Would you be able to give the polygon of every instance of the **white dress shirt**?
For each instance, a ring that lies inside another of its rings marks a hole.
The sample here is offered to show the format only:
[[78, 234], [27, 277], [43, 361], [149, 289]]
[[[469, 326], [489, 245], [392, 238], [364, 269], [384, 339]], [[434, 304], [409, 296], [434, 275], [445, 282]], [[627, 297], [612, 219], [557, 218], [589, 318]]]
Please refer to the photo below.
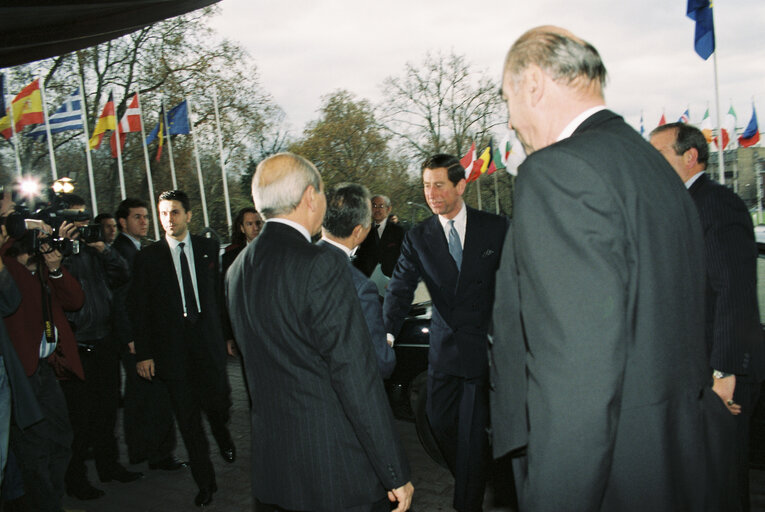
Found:
[[448, 241], [450, 228], [449, 223], [450, 220], [454, 220], [454, 226], [458, 234], [462, 248], [464, 249], [466, 230], [466, 225], [467, 217], [465, 204], [463, 200], [461, 203], [460, 210], [453, 219], [449, 219], [441, 215], [437, 216], [441, 224], [447, 241]]
[[194, 294], [199, 312], [201, 313], [201, 304], [199, 299], [197, 279], [194, 262], [193, 249], [189, 232], [187, 231], [186, 235], [183, 240], [177, 240], [165, 234], [171, 252], [181, 295], [184, 311], [188, 312], [185, 299], [185, 293], [181, 269], [181, 250], [179, 245], [182, 241], [184, 244], [184, 254], [188, 262], [191, 280], [194, 288]]

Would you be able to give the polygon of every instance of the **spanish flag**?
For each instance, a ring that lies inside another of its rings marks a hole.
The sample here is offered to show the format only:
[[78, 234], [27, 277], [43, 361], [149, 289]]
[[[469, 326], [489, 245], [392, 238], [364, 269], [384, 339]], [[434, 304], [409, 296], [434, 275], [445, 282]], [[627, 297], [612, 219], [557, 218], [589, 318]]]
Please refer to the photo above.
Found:
[[[24, 127], [28, 125], [44, 123], [44, 117], [42, 109], [42, 99], [40, 89], [39, 79], [36, 79], [22, 90], [12, 101], [11, 106], [15, 127], [15, 131], [18, 132]], [[0, 131], [6, 139], [10, 139], [12, 135], [11, 120], [10, 115], [6, 115], [0, 119]]]
[[106, 131], [109, 130], [117, 130], [117, 122], [113, 97], [113, 93], [110, 93], [108, 100], [104, 107], [100, 116], [98, 119], [91, 138], [89, 142], [90, 149], [97, 149], [100, 145]]

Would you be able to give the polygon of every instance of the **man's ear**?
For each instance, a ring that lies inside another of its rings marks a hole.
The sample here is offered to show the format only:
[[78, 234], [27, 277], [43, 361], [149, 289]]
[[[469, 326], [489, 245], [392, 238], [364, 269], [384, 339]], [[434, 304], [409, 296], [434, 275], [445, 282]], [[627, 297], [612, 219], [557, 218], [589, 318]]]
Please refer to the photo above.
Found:
[[127, 223], [125, 218], [118, 218], [117, 220], [119, 225], [121, 229], [121, 231], [125, 231], [127, 227]]
[[455, 188], [456, 188], [458, 194], [461, 196], [463, 195], [466, 188], [466, 183], [468, 182], [464, 179], [461, 179], [457, 184]]
[[682, 155], [683, 162], [685, 169], [690, 169], [696, 165], [698, 161], [698, 150], [695, 148], [690, 148]]
[[538, 65], [530, 65], [523, 73], [523, 79], [521, 83], [522, 88], [531, 105], [532, 106], [536, 106], [541, 100], [544, 94], [546, 83], [548, 76]]

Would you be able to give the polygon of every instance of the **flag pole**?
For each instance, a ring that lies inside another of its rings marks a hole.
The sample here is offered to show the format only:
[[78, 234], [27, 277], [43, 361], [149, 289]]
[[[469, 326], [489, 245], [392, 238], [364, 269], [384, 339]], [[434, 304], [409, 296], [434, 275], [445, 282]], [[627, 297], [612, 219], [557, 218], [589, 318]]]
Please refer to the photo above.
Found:
[[[724, 154], [722, 130], [719, 97], [718, 74], [717, 55], [718, 46], [715, 38], [714, 44], [713, 61], [714, 77], [715, 99], [716, 102], [717, 130], [718, 137], [717, 142], [718, 152], [719, 183], [725, 185], [725, 179]], [[712, 26], [714, 27], [714, 9], [710, 8], [712, 18], [713, 22]]]
[[[115, 117], [116, 127], [115, 131], [117, 136], [117, 140], [115, 145], [117, 154], [118, 166], [118, 173], [120, 185], [121, 197], [122, 200], [126, 199], [126, 191], [125, 187], [123, 167], [121, 146], [119, 138], [120, 131], [119, 130], [119, 121], [117, 120], [116, 103], [114, 106], [115, 111], [114, 112]], [[112, 100], [115, 101], [114, 91], [112, 87]]]
[[141, 101], [139, 96], [138, 102], [139, 116], [143, 151], [145, 163], [152, 216], [154, 224], [154, 228], [155, 240], [160, 240], [158, 223], [156, 203], [150, 164], [148, 149], [146, 142], [145, 130], [143, 120]]
[[87, 121], [85, 100], [84, 83], [81, 75], [78, 71], [79, 88], [81, 107], [81, 116], [83, 127], [83, 132], [87, 166], [92, 206], [94, 216], [98, 214], [98, 210], [96, 198], [96, 194], [90, 145], [89, 142], [89, 129]]
[[192, 115], [192, 106], [190, 97], [186, 96], [187, 108], [188, 122], [193, 144], [194, 154], [196, 163], [203, 213], [204, 222], [206, 228], [210, 226], [207, 208], [205, 188], [202, 175], [198, 149], [196, 139], [193, 123], [191, 119]]
[[[162, 130], [167, 139], [168, 148], [172, 181], [173, 189], [177, 189], [178, 187], [177, 183], [171, 139], [169, 126], [168, 124], [167, 111], [164, 107], [164, 94], [163, 92], [162, 99], [163, 130]], [[161, 132], [159, 136], [164, 136]]]
[[482, 210], [482, 201], [481, 196], [480, 183], [479, 179], [476, 179], [476, 187], [478, 203], [478, 210]]
[[56, 163], [50, 128], [49, 117], [47, 111], [47, 104], [45, 92], [44, 83], [42, 79], [38, 77], [40, 89], [43, 113], [46, 131], [47, 144], [48, 148], [51, 167], [52, 178], [54, 182], [58, 180]]
[[498, 216], [500, 212], [499, 203], [499, 190], [498, 183], [497, 170], [495, 170], [493, 174], [494, 176], [494, 181], [495, 203], [495, 212]]
[[232, 223], [229, 193], [223, 151], [222, 137], [220, 125], [219, 111], [217, 93], [217, 87], [213, 86], [213, 96], [215, 119], [221, 166], [226, 215], [229, 232], [231, 232], [232, 227]]
[[12, 144], [14, 148], [15, 159], [17, 171], [19, 178], [22, 178], [23, 175], [22, 170], [18, 148], [18, 141], [16, 136], [15, 123], [13, 108], [14, 98], [12, 98], [10, 103], [9, 114], [10, 124], [12, 132]]

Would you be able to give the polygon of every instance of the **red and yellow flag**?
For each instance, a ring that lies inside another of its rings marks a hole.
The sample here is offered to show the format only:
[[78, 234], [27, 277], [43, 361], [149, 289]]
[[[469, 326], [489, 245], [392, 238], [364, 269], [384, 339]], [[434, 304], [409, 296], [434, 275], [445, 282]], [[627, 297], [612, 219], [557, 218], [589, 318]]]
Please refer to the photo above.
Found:
[[[36, 79], [22, 90], [12, 101], [11, 106], [15, 127], [15, 131], [18, 132], [24, 127], [28, 125], [44, 123], [44, 117], [42, 109], [42, 99], [40, 89], [39, 79]], [[10, 139], [12, 135], [13, 131], [11, 127], [11, 119], [10, 115], [6, 115], [0, 119], [0, 131], [5, 138]]]
[[117, 122], [113, 97], [113, 93], [110, 93], [108, 100], [104, 107], [100, 116], [98, 119], [91, 138], [89, 142], [90, 149], [98, 149], [107, 130], [116, 130], [117, 126]]

